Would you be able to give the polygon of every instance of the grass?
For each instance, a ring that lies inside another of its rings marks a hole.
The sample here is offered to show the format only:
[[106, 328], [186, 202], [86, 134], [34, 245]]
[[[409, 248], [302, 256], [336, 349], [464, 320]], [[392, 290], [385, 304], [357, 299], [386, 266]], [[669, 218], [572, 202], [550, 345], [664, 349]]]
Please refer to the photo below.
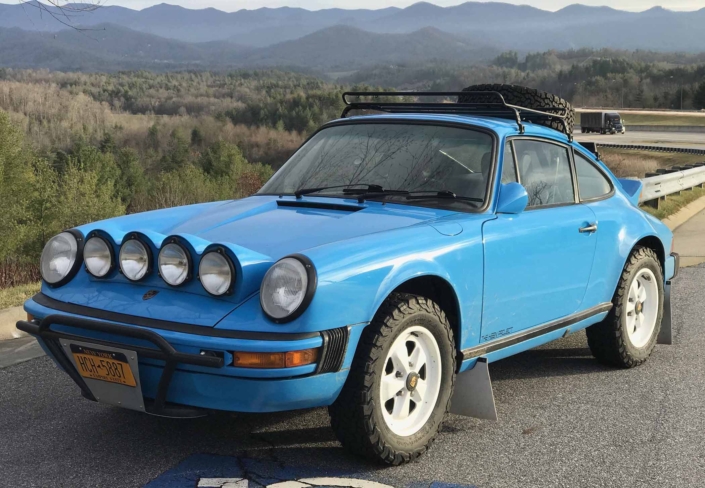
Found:
[[621, 115], [627, 126], [632, 125], [653, 125], [676, 126], [705, 126], [705, 113], [690, 113], [686, 114], [682, 113], [665, 112], [661, 113], [645, 113], [621, 111], [617, 110]]
[[663, 115], [654, 114], [624, 113], [622, 116], [627, 126], [632, 125], [655, 125], [678, 126], [705, 126], [705, 117], [702, 115], [684, 115], [680, 114], [676, 115], [667, 113]]
[[0, 310], [21, 305], [29, 298], [30, 298], [40, 290], [40, 282], [27, 284], [4, 289], [0, 289]]
[[705, 162], [705, 156], [688, 154], [674, 153], [664, 153], [649, 151], [627, 150], [600, 147], [600, 152], [601, 158], [616, 176], [621, 178], [628, 177], [634, 177], [643, 178], [646, 173], [653, 172], [660, 168], [667, 168], [678, 165], [690, 164], [694, 163]]
[[687, 205], [700, 198], [705, 197], [705, 189], [701, 188], [695, 188], [691, 190], [681, 192], [681, 194], [677, 196], [669, 196], [664, 200], [660, 202], [658, 210], [648, 206], [642, 206], [641, 208], [652, 215], [662, 220], [674, 214]]
[[[617, 177], [634, 177], [643, 178], [647, 172], [654, 172], [656, 169], [701, 162], [705, 162], [705, 156], [675, 153], [662, 153], [647, 151], [626, 150], [606, 148], [600, 148], [601, 158]], [[659, 204], [659, 210], [645, 205], [640, 208], [662, 220], [674, 214], [687, 205], [700, 198], [705, 196], [705, 189], [695, 188], [694, 189], [682, 192], [680, 196], [669, 196]]]

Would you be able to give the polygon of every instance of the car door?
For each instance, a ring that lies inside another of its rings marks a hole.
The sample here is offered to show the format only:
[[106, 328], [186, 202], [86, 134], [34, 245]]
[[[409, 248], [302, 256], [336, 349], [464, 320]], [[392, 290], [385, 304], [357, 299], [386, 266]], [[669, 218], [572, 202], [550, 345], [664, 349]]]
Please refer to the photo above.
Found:
[[567, 146], [546, 140], [523, 138], [510, 140], [505, 148], [508, 153], [504, 163], [502, 182], [517, 181], [525, 187], [529, 196], [529, 205], [525, 211], [517, 215], [499, 214], [496, 219], [486, 222], [483, 228], [485, 264], [481, 343], [571, 315], [580, 309], [590, 277], [597, 241], [592, 228], [595, 223], [595, 215], [588, 207], [578, 202], [571, 150]]
[[624, 264], [623, 251], [620, 250], [626, 225], [625, 216], [623, 205], [629, 204], [615, 197], [614, 185], [611, 179], [595, 160], [578, 150], [574, 149], [574, 160], [578, 185], [580, 202], [589, 208], [595, 215], [598, 228], [595, 258], [589, 286], [585, 298], [584, 304], [586, 308], [611, 300], [620, 273]]

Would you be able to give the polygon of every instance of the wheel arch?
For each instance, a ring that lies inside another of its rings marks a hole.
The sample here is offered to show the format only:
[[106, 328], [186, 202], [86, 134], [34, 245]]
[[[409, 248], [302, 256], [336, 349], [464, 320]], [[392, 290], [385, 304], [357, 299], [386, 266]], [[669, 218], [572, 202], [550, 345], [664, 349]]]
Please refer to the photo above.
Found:
[[462, 318], [459, 298], [453, 285], [446, 279], [437, 275], [427, 274], [410, 278], [399, 284], [387, 294], [375, 311], [375, 316], [383, 303], [394, 293], [407, 293], [424, 297], [434, 301], [445, 313], [451, 326], [455, 339], [456, 349], [459, 349], [461, 344], [462, 325]]
[[[638, 247], [645, 247], [650, 249], [654, 251], [658, 257], [661, 266], [664, 273], [665, 273], [665, 268], [666, 252], [663, 243], [659, 237], [655, 235], [647, 235], [638, 240], [631, 249], [630, 254]], [[629, 258], [627, 255], [627, 259]]]

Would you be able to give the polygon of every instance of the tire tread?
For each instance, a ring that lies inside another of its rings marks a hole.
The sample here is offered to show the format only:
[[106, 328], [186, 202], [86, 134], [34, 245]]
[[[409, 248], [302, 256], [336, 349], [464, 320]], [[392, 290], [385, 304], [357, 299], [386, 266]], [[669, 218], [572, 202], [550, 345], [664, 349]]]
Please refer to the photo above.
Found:
[[[632, 368], [643, 364], [650, 356], [653, 351], [653, 346], [643, 358], [636, 358], [629, 353], [622, 330], [622, 319], [624, 312], [624, 302], [628, 297], [628, 291], [631, 284], [629, 279], [635, 269], [639, 267], [640, 263], [646, 259], [650, 258], [654, 260], [662, 271], [658, 257], [652, 249], [638, 246], [634, 249], [630, 255], [624, 268], [612, 301], [613, 306], [608, 315], [603, 321], [587, 328], [586, 333], [589, 347], [594, 357], [604, 364], [624, 368]], [[656, 327], [655, 333], [658, 334], [660, 327], [660, 320]]]
[[[575, 124], [575, 111], [569, 102], [553, 94], [522, 86], [506, 84], [480, 84], [467, 87], [462, 91], [487, 92], [497, 92], [501, 94], [507, 103], [533, 109], [562, 115], [567, 112], [565, 123], [561, 119], [539, 120], [533, 122], [572, 136]], [[485, 96], [478, 94], [459, 97], [459, 103], [489, 103], [496, 102], [496, 97]]]
[[[454, 338], [447, 316], [436, 303], [424, 297], [402, 293], [395, 293], [390, 296], [380, 308], [373, 321], [364, 330], [345, 386], [334, 404], [329, 407], [332, 428], [345, 448], [354, 453], [369, 459], [396, 466], [415, 460], [429, 449], [435, 439], [437, 431], [425, 445], [413, 450], [395, 449], [384, 440], [375, 421], [373, 414], [375, 407], [373, 388], [376, 362], [385, 360], [383, 353], [385, 342], [392, 334], [397, 326], [406, 316], [422, 311], [435, 316], [444, 327], [449, 342], [454, 350]], [[452, 394], [445, 406], [444, 414], [448, 413]], [[451, 392], [455, 379], [454, 374], [451, 380]], [[451, 369], [455, 371], [455, 357]]]

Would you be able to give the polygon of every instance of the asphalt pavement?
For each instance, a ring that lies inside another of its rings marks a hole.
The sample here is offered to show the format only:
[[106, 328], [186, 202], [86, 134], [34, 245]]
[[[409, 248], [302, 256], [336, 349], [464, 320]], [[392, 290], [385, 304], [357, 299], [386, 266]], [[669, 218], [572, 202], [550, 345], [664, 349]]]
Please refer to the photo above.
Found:
[[583, 134], [577, 131], [574, 135], [576, 140], [580, 142], [594, 142], [608, 144], [639, 145], [648, 145], [695, 149], [705, 149], [705, 133], [671, 132], [664, 133], [658, 132], [628, 132], [625, 134], [606, 135], [594, 134]]
[[[705, 265], [684, 269], [673, 288], [674, 346], [658, 346], [649, 362], [634, 370], [616, 370], [599, 365], [590, 355], [583, 332], [490, 365], [500, 421], [493, 422], [450, 416], [431, 451], [418, 461], [402, 467], [384, 468], [348, 456], [333, 436], [325, 409], [264, 415], [220, 414], [196, 420], [163, 419], [85, 401], [70, 380], [45, 357], [0, 369], [0, 487], [50, 486], [85, 487], [193, 487], [206, 478], [243, 477], [251, 487], [302, 478], [330, 476], [371, 480], [395, 487], [442, 487], [444, 483], [483, 487], [702, 487], [705, 476], [705, 335], [703, 331], [705, 312]], [[247, 486], [244, 482], [221, 486]]]

